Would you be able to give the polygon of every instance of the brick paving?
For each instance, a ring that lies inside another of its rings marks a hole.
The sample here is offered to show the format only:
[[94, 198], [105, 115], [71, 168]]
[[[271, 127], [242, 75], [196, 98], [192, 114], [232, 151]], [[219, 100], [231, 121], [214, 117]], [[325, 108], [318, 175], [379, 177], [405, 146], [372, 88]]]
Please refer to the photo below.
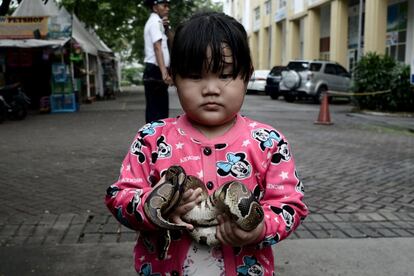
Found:
[[[103, 203], [106, 188], [117, 178], [120, 164], [135, 132], [143, 125], [144, 103], [143, 92], [139, 90], [121, 93], [116, 100], [103, 101], [81, 106], [81, 111], [76, 113], [39, 115], [33, 114], [23, 121], [7, 121], [0, 125], [0, 199], [2, 206], [0, 213], [0, 246], [69, 244], [123, 242], [133, 241], [136, 237], [135, 232], [119, 225], [109, 213]], [[414, 186], [412, 182], [414, 167], [414, 136], [412, 128], [400, 125], [398, 118], [359, 116], [350, 114], [351, 106], [339, 103], [330, 105], [331, 115], [334, 124], [330, 126], [313, 125], [319, 111], [319, 106], [307, 103], [288, 104], [283, 101], [271, 101], [268, 97], [259, 95], [248, 95], [243, 110], [244, 114], [273, 125], [287, 136], [292, 145], [299, 173], [305, 186], [306, 198], [311, 214], [290, 239], [410, 237], [414, 237]], [[181, 113], [176, 97], [171, 92], [171, 117]], [[407, 118], [402, 118], [401, 122], [408, 122]]]

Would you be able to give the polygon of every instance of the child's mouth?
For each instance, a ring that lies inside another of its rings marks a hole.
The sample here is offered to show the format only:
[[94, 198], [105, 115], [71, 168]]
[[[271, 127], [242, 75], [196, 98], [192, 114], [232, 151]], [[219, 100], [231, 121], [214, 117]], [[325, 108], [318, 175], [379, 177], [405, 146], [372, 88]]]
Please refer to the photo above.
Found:
[[210, 102], [212, 103], [207, 103], [203, 105], [204, 109], [209, 110], [216, 110], [221, 106], [217, 103], [214, 103]]

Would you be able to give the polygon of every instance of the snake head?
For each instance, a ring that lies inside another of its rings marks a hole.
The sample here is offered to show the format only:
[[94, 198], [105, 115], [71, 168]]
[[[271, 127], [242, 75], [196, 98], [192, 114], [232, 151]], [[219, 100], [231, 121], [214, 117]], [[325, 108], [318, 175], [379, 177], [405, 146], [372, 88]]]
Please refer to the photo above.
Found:
[[174, 166], [170, 166], [163, 174], [163, 176], [165, 176], [166, 181], [181, 185], [184, 183], [186, 176], [185, 170], [180, 166], [176, 165], [172, 165]]

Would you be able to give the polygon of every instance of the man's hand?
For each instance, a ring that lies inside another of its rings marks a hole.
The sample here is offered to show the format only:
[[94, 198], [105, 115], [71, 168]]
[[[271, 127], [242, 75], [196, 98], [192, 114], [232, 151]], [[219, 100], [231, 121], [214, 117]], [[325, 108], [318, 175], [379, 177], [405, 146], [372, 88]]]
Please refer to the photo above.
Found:
[[164, 27], [166, 32], [168, 32], [170, 28], [170, 22], [168, 16], [164, 16], [162, 19], [162, 23]]
[[203, 200], [201, 196], [202, 190], [201, 188], [197, 188], [196, 190], [190, 189], [185, 192], [184, 193], [179, 204], [175, 209], [170, 215], [169, 217], [170, 221], [177, 224], [186, 226], [189, 231], [193, 231], [194, 227], [193, 225], [185, 222], [181, 219], [181, 215], [182, 216], [191, 210], [199, 203]]
[[172, 79], [167, 70], [166, 69], [163, 73], [162, 71], [162, 78], [165, 84], [166, 83], [168, 85], [172, 85], [173, 83]]
[[264, 229], [264, 222], [262, 221], [256, 228], [249, 232], [245, 231], [240, 228], [233, 222], [224, 214], [218, 216], [219, 225], [217, 226], [216, 233], [218, 239], [221, 243], [225, 245], [229, 245], [234, 247], [238, 247], [250, 244], [252, 244], [258, 240]]

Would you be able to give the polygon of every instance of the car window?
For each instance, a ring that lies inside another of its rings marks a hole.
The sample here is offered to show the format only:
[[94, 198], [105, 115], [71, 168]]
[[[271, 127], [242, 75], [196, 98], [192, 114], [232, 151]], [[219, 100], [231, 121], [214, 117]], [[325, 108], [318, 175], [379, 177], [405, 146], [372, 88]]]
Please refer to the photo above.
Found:
[[285, 68], [287, 67], [278, 66], [277, 67], [273, 67], [270, 73], [269, 74], [273, 76], [280, 76], [282, 71], [287, 69]]
[[254, 71], [251, 77], [251, 80], [262, 79], [266, 79], [269, 72], [268, 70], [258, 70]]
[[298, 71], [302, 71], [307, 70], [309, 66], [309, 62], [298, 62], [294, 61], [296, 62], [291, 62], [288, 64], [288, 68], [291, 70]]
[[331, 64], [326, 64], [325, 68], [324, 73], [329, 74], [335, 75], [336, 74], [336, 70], [335, 65]]
[[320, 63], [311, 63], [309, 67], [310, 71], [320, 71], [322, 64]]
[[269, 71], [256, 71], [256, 77], [259, 78], [266, 78], [269, 73]]
[[346, 69], [339, 65], [337, 65], [336, 68], [337, 74], [343, 76], [348, 76], [348, 73]]

